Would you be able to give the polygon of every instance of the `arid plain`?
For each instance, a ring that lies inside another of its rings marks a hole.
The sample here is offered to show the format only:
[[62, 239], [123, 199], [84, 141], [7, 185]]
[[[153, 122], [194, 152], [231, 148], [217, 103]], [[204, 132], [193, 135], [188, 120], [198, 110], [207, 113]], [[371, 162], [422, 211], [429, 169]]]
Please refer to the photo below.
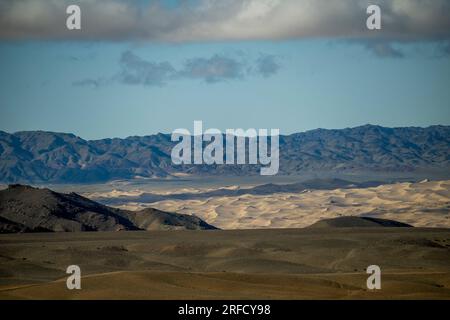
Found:
[[[265, 230], [115, 232], [0, 235], [0, 298], [5, 299], [357, 299], [414, 299], [421, 298], [450, 299], [450, 233], [449, 229], [381, 228], [320, 228]], [[70, 291], [66, 287], [65, 268], [71, 264], [78, 264], [82, 271], [82, 289]], [[382, 270], [382, 289], [373, 291], [366, 289], [367, 274], [364, 269], [373, 264], [378, 264]]]

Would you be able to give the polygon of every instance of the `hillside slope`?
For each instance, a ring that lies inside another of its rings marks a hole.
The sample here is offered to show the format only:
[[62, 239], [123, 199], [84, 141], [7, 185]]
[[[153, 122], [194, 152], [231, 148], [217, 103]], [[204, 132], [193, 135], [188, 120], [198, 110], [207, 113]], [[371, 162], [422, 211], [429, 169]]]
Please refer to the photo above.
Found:
[[29, 232], [64, 232], [142, 230], [159, 230], [182, 229], [192, 230], [211, 229], [216, 229], [195, 216], [164, 212], [156, 209], [147, 209], [136, 212], [127, 211], [108, 207], [83, 197], [75, 193], [65, 194], [55, 192], [48, 189], [41, 189], [20, 185], [11, 185], [8, 189], [0, 191], [0, 233]]

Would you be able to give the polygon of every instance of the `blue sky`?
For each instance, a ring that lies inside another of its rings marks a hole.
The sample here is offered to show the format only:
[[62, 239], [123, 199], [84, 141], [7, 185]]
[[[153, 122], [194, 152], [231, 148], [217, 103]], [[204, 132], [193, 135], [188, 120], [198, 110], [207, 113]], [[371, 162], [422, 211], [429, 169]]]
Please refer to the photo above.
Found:
[[[450, 125], [450, 56], [447, 52], [448, 39], [420, 39], [416, 41], [386, 40], [343, 39], [325, 34], [319, 37], [285, 37], [270, 39], [225, 39], [178, 41], [120, 40], [102, 39], [54, 39], [50, 37], [13, 39], [4, 35], [0, 42], [0, 130], [11, 132], [23, 130], [42, 130], [74, 133], [86, 139], [93, 139], [170, 132], [177, 128], [192, 128], [194, 120], [203, 120], [206, 127], [225, 128], [278, 128], [285, 134], [317, 128], [336, 128], [351, 127], [369, 123], [387, 126], [407, 126]], [[383, 50], [373, 50], [378, 45]]]

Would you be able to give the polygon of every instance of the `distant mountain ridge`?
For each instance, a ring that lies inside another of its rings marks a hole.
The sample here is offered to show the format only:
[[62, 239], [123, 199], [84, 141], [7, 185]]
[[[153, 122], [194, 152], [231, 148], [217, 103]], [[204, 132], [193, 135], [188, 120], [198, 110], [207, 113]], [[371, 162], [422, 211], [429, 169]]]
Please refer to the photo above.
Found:
[[[171, 150], [175, 143], [170, 141], [170, 134], [158, 134], [149, 136], [93, 140], [85, 140], [72, 134], [37, 131], [18, 132], [13, 134], [0, 131], [0, 182], [15, 183], [63, 182], [67, 183], [84, 182], [99, 182], [117, 179], [129, 179], [137, 177], [156, 178], [170, 177], [179, 173], [186, 173], [196, 175], [258, 175], [260, 166], [256, 165], [173, 165], [170, 156]], [[305, 172], [324, 170], [339, 172], [364, 170], [371, 171], [387, 171], [410, 172], [423, 169], [431, 169], [446, 170], [450, 169], [450, 126], [389, 128], [371, 125], [334, 130], [318, 129], [280, 137], [280, 175], [300, 175]]]
[[65, 232], [98, 231], [174, 230], [196, 230], [217, 229], [195, 216], [166, 212], [151, 208], [144, 209], [139, 211], [128, 211], [109, 207], [83, 197], [75, 193], [63, 194], [47, 189], [40, 189], [22, 185], [11, 185], [6, 189], [0, 191], [0, 233], [37, 232]]

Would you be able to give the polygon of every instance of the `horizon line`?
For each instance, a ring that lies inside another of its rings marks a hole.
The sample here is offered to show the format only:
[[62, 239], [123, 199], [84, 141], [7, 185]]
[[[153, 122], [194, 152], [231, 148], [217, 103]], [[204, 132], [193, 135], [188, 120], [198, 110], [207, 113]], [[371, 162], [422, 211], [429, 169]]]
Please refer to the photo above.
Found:
[[[9, 132], [0, 129], [0, 133], [4, 133], [10, 135], [14, 135], [22, 133], [26, 133], [35, 132], [57, 134], [71, 135], [86, 141], [93, 141], [108, 140], [119, 139], [123, 140], [131, 138], [142, 137], [158, 136], [159, 135], [170, 136], [172, 133], [166, 133], [160, 132], [141, 135], [136, 134], [123, 137], [111, 137], [92, 139], [86, 139], [81, 136], [71, 132], [66, 132], [46, 130], [41, 129], [33, 130], [20, 130], [13, 132]], [[326, 131], [336, 131], [350, 129], [354, 129], [366, 127], [375, 127], [387, 129], [401, 129], [410, 128], [423, 129], [427, 129], [435, 127], [450, 127], [450, 125], [438, 124], [423, 126], [395, 126], [391, 127], [368, 123], [351, 127], [335, 128], [320, 128], [322, 127], [302, 131], [298, 131], [287, 134], [280, 134], [279, 137], [286, 137], [298, 134], [321, 130]], [[247, 130], [251, 128], [233, 128], [234, 130], [239, 129]], [[267, 129], [269, 130], [274, 128], [258, 128], [261, 129]]]

